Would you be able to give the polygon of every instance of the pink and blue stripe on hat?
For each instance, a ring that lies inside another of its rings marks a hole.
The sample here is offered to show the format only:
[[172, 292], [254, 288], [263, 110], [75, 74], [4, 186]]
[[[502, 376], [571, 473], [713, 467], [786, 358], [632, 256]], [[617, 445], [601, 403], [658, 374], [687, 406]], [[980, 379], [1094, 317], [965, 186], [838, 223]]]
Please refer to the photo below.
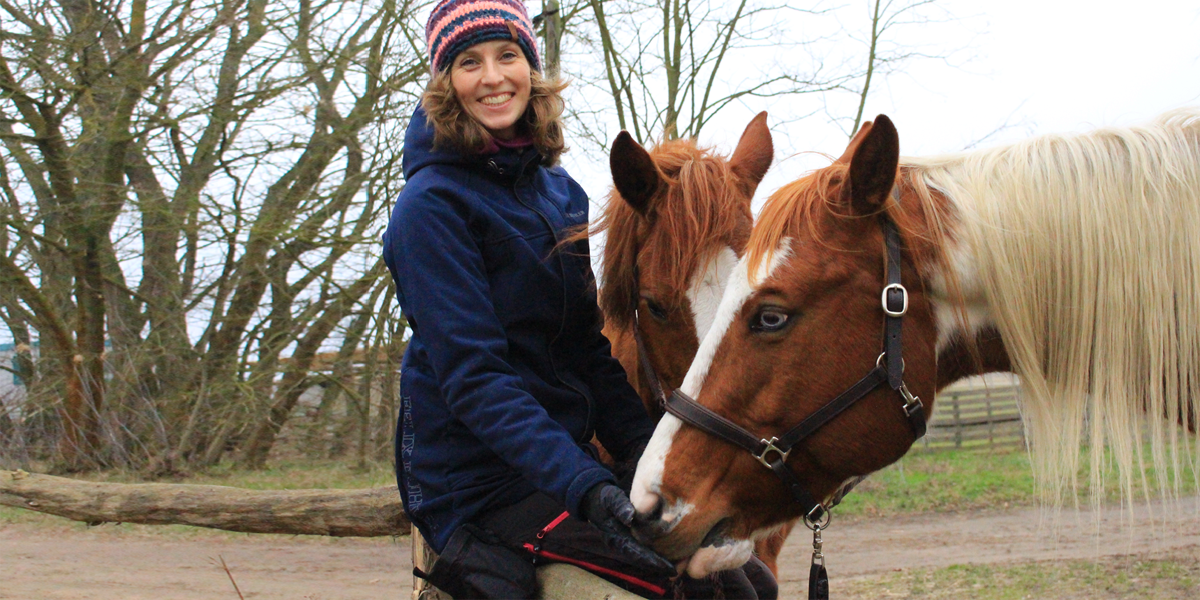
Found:
[[540, 59], [533, 27], [523, 2], [516, 0], [442, 0], [434, 8], [427, 23], [426, 32], [431, 61], [431, 67], [434, 72], [442, 72], [450, 66], [457, 55], [467, 48], [482, 42], [500, 39], [512, 39], [515, 31], [515, 40], [525, 53], [526, 58], [535, 70], [541, 71]]

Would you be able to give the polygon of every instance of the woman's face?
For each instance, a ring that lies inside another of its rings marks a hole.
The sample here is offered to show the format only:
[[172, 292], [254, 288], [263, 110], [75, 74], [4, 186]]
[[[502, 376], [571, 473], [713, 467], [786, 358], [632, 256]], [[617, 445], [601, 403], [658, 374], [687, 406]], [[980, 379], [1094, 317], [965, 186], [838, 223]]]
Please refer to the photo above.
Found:
[[455, 59], [451, 67], [451, 82], [458, 100], [468, 114], [486, 128], [495, 138], [509, 141], [517, 134], [517, 122], [525, 112], [530, 97], [531, 83], [530, 67], [518, 43], [508, 40], [494, 40], [476, 44], [461, 52]]

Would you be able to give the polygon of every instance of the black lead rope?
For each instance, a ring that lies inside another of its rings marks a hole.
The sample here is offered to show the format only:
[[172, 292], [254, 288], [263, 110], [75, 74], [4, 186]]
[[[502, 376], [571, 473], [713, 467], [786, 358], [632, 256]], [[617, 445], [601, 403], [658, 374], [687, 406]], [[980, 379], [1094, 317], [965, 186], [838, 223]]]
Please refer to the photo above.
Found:
[[808, 596], [809, 600], [829, 600], [829, 582], [822, 551], [822, 539], [821, 532], [824, 526], [816, 523], [812, 528], [814, 534], [812, 563], [809, 576], [809, 591]]

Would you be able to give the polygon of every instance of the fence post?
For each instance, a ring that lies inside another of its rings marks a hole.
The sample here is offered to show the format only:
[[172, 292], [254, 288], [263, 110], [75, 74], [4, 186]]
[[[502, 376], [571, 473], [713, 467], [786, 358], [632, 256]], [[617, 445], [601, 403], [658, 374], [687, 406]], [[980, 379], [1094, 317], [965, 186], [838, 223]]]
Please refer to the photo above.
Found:
[[995, 444], [994, 435], [995, 424], [993, 418], [993, 410], [991, 389], [990, 388], [985, 392], [985, 396], [988, 432], [988, 448], [993, 449]]
[[953, 419], [955, 430], [955, 448], [959, 450], [962, 446], [962, 432], [963, 427], [961, 421], [959, 397], [958, 392], [951, 395], [952, 401]]

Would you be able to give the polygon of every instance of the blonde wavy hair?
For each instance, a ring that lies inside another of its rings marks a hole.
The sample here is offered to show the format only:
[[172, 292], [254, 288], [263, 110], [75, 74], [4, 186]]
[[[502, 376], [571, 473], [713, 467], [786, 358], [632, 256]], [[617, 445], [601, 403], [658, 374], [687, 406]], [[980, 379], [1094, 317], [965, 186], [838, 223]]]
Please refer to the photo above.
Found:
[[[434, 148], [450, 148], [465, 154], [482, 154], [491, 144], [494, 138], [487, 129], [466, 112], [456, 96], [451, 79], [449, 68], [432, 77], [421, 99], [428, 121], [434, 128]], [[542, 156], [542, 163], [547, 166], [555, 165], [566, 148], [563, 130], [562, 114], [565, 108], [561, 93], [566, 89], [567, 83], [558, 78], [548, 79], [538, 72], [531, 70], [531, 90], [529, 102], [522, 120], [522, 130], [532, 138], [533, 144]]]

